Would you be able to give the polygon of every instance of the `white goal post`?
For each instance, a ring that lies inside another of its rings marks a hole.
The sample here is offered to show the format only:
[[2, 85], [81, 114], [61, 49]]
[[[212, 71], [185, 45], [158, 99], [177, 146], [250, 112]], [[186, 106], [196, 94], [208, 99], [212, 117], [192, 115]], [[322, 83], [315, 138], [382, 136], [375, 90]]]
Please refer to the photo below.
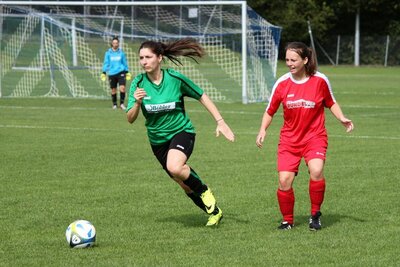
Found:
[[189, 60], [183, 59], [183, 66], [176, 66], [169, 62], [165, 64], [181, 71], [200, 86], [213, 100], [248, 103], [267, 101], [275, 78], [281, 28], [269, 23], [250, 8], [245, 1], [56, 1], [0, 1], [0, 97], [80, 97], [103, 98], [109, 97], [110, 90], [107, 83], [101, 82], [99, 78], [104, 54], [113, 36], [118, 36], [121, 42], [121, 46], [127, 56], [130, 70], [134, 76], [142, 71], [138, 64], [137, 49], [141, 42], [148, 40], [170, 41], [186, 37], [196, 38], [206, 50], [206, 57], [197, 64]]

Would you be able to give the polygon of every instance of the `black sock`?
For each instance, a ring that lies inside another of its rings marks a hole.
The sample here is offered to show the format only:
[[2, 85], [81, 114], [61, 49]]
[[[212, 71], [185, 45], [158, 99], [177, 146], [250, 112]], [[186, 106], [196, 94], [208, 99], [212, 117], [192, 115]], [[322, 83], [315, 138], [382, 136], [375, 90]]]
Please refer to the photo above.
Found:
[[111, 97], [112, 97], [112, 101], [113, 105], [117, 105], [117, 95], [116, 94], [112, 94]]
[[120, 104], [124, 104], [125, 94], [125, 92], [120, 92]]
[[183, 183], [189, 187], [195, 194], [199, 195], [207, 190], [209, 188], [204, 184], [203, 184], [201, 180], [197, 174], [191, 169], [188, 179], [184, 180]]
[[214, 215], [218, 214], [219, 212], [219, 210], [217, 206], [215, 206], [215, 208], [213, 212], [211, 213]]
[[202, 210], [206, 212], [206, 210], [203, 202], [200, 197], [200, 196], [197, 195], [193, 193], [186, 193], [189, 198], [193, 201], [195, 205], [202, 209]]

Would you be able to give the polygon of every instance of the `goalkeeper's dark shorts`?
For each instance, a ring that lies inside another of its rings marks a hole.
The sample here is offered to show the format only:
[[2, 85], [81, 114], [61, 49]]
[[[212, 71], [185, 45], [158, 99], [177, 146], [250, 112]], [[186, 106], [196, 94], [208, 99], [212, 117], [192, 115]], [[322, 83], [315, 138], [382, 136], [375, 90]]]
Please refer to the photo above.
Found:
[[167, 156], [170, 149], [176, 149], [182, 152], [186, 155], [188, 161], [193, 151], [195, 140], [195, 133], [189, 133], [182, 131], [174, 136], [171, 140], [163, 144], [159, 145], [151, 145], [152, 150], [154, 154], [162, 166], [171, 178], [173, 176], [168, 172], [166, 164], [167, 164]]
[[121, 86], [126, 84], [126, 72], [124, 71], [117, 74], [109, 76], [109, 80], [110, 86], [111, 89], [116, 88], [117, 88], [118, 83]]

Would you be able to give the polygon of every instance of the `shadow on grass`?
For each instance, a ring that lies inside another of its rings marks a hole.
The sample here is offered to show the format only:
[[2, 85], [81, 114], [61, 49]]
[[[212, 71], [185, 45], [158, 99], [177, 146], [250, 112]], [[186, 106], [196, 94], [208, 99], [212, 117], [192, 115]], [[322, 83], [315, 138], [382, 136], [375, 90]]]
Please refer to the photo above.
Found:
[[206, 222], [206, 217], [202, 216], [202, 214], [198, 214], [192, 213], [194, 214], [174, 215], [160, 218], [156, 219], [157, 222], [168, 223], [177, 223], [187, 227], [203, 227]]
[[[358, 217], [346, 215], [338, 214], [331, 214], [327, 213], [329, 214], [323, 214], [321, 217], [322, 228], [327, 228], [332, 226], [336, 224], [340, 224], [341, 222], [342, 221], [347, 220], [345, 221], [362, 222], [366, 222], [366, 220]], [[308, 225], [309, 221], [309, 216], [301, 215], [299, 216], [295, 216], [295, 225], [298, 226], [304, 225]]]
[[[180, 224], [186, 227], [204, 227], [207, 221], [209, 215], [205, 214], [204, 214], [192, 213], [194, 214], [174, 215], [157, 219], [158, 222], [171, 223], [171, 222]], [[234, 214], [224, 213], [224, 216], [221, 222], [221, 224], [229, 223], [238, 224], [249, 224], [250, 220], [245, 219], [241, 218], [237, 215]]]
[[[208, 219], [208, 215], [199, 213], [193, 213], [189, 214], [173, 215], [166, 217], [159, 218], [155, 220], [163, 223], [177, 223], [186, 227], [204, 227]], [[354, 216], [345, 215], [339, 214], [328, 214], [322, 214], [321, 220], [323, 228], [328, 228], [333, 226], [337, 224], [346, 223], [345, 221], [361, 222], [366, 222], [365, 219]], [[238, 224], [247, 225], [251, 224], [251, 220], [245, 218], [241, 215], [229, 213], [224, 213], [224, 217], [221, 224]], [[305, 215], [295, 216], [295, 226], [308, 226], [309, 216]]]

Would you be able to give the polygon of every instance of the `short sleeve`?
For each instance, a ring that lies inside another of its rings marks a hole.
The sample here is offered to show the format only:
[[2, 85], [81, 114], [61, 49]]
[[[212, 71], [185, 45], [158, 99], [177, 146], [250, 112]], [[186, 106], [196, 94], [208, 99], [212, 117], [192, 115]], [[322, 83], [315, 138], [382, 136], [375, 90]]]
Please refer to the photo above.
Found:
[[278, 110], [282, 100], [281, 95], [281, 87], [277, 84], [276, 84], [272, 91], [270, 99], [266, 109], [267, 113], [272, 117], [277, 111]]
[[182, 82], [181, 90], [183, 95], [186, 96], [199, 100], [203, 94], [205, 92], [191, 80], [179, 72], [172, 69], [167, 69], [168, 73], [172, 76], [178, 79]]
[[328, 108], [329, 108], [335, 104], [336, 103], [330, 83], [328, 79], [325, 75], [321, 74], [320, 73], [322, 80], [321, 85], [323, 92], [324, 102], [324, 106]]

